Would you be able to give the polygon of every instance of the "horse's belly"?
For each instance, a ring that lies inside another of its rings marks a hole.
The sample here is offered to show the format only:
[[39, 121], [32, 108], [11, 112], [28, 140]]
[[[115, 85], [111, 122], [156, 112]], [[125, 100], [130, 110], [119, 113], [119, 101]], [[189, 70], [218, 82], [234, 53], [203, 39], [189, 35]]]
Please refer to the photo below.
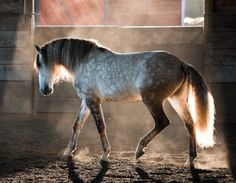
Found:
[[133, 94], [129, 93], [117, 93], [113, 94], [104, 96], [104, 100], [107, 101], [111, 101], [109, 102], [116, 101], [122, 101], [126, 102], [137, 101], [141, 100], [141, 96], [139, 94], [131, 93]]
[[100, 91], [101, 94], [103, 99], [106, 101], [136, 101], [141, 100], [141, 97], [139, 91], [134, 87], [120, 86], [120, 87], [109, 85], [110, 86], [103, 87]]

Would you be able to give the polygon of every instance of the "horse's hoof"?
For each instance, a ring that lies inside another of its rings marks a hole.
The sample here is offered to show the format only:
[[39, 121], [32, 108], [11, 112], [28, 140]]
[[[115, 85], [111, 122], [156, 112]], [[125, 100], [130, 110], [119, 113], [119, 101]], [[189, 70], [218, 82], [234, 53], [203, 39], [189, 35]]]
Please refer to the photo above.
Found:
[[135, 154], [135, 158], [138, 159], [146, 152], [140, 149], [136, 151]]
[[101, 166], [102, 167], [108, 167], [110, 161], [104, 160], [105, 159], [101, 159], [100, 158], [99, 163]]
[[108, 165], [110, 161], [108, 157], [108, 155], [105, 155], [103, 154], [100, 159], [99, 162], [102, 167]]

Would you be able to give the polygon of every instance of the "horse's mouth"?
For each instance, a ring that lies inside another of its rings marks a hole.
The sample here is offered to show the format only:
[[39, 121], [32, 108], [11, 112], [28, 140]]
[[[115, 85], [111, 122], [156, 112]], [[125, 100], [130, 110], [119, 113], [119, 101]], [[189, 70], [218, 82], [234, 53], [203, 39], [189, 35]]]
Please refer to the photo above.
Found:
[[53, 93], [53, 89], [49, 89], [45, 90], [40, 89], [40, 91], [44, 96], [48, 96], [52, 94]]
[[48, 96], [52, 94], [53, 92], [49, 93], [41, 93], [45, 96]]

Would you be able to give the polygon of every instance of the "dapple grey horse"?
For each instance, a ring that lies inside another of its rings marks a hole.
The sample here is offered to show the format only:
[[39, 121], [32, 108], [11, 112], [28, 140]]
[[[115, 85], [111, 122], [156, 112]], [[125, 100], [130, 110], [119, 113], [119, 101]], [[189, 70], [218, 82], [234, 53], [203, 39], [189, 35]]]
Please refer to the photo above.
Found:
[[53, 87], [55, 83], [61, 80], [68, 80], [72, 83], [78, 95], [82, 100], [80, 110], [73, 127], [73, 133], [67, 149], [64, 154], [66, 156], [71, 156], [76, 148], [78, 135], [90, 113], [91, 113], [96, 123], [97, 129], [101, 139], [103, 149], [103, 153], [100, 162], [106, 162], [110, 161], [108, 157], [111, 150], [107, 136], [105, 123], [101, 104], [105, 101], [111, 102], [122, 101], [137, 101], [141, 100], [147, 108], [152, 116], [155, 124], [153, 129], [144, 136], [139, 142], [136, 149], [136, 157], [137, 159], [143, 155], [150, 141], [166, 127], [170, 122], [163, 109], [163, 101], [168, 100], [181, 118], [182, 118], [189, 133], [189, 159], [190, 166], [194, 166], [194, 160], [197, 156], [196, 149], [196, 143], [201, 147], [212, 147], [214, 143], [214, 103], [213, 98], [206, 83], [203, 78], [194, 67], [184, 62], [177, 57], [167, 52], [161, 51], [150, 51], [135, 53], [125, 53], [127, 54], [116, 53], [92, 41], [72, 38], [62, 38], [47, 43], [41, 47], [35, 45], [36, 49], [38, 53], [36, 58], [35, 65], [39, 79], [39, 88], [43, 95], [49, 95], [53, 93]]

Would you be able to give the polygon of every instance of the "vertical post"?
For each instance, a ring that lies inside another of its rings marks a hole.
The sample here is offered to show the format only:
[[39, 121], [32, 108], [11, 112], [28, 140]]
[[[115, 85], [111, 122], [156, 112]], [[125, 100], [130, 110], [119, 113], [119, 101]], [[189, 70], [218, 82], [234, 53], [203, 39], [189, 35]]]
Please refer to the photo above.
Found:
[[217, 128], [221, 127], [221, 129], [223, 132], [226, 145], [228, 152], [228, 162], [233, 173], [236, 179], [236, 142], [235, 135], [232, 129], [236, 129], [236, 108], [231, 106], [236, 106], [236, 95], [235, 97], [236, 89], [236, 64], [235, 60], [236, 56], [236, 13], [236, 1], [214, 0], [205, 0], [205, 7], [204, 34], [205, 38], [204, 57], [204, 73], [207, 79], [210, 83], [213, 90], [213, 95], [215, 99], [216, 109]]
[[104, 0], [104, 25], [108, 25], [109, 23], [109, 0]]
[[186, 0], [181, 0], [181, 26], [184, 26], [185, 10], [186, 6], [185, 8], [186, 4]]

